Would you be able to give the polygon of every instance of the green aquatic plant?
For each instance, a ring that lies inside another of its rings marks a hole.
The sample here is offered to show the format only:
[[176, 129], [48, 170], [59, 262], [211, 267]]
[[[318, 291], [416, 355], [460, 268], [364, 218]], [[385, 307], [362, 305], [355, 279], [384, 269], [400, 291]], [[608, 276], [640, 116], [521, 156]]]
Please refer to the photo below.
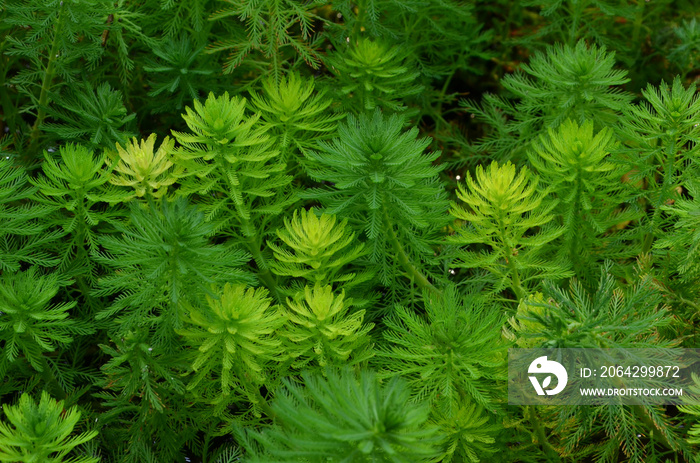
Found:
[[[617, 463], [700, 463], [695, 404], [566, 407], [509, 405], [507, 367], [509, 348], [695, 348], [700, 340], [700, 206], [700, 99], [697, 91], [698, 25], [694, 0], [529, 0], [523, 1], [395, 0], [0, 0], [0, 378], [0, 401], [7, 410], [27, 410], [30, 422], [0, 412], [0, 461], [131, 463], [196, 462]], [[53, 412], [42, 415], [30, 410], [39, 397]]]
[[43, 392], [38, 404], [26, 393], [22, 395], [17, 405], [11, 406], [3, 405], [3, 410], [10, 423], [0, 422], [0, 461], [6, 462], [19, 461], [40, 461], [48, 463], [57, 463], [68, 461], [74, 463], [96, 463], [101, 460], [94, 456], [71, 456], [69, 461], [64, 458], [76, 448], [97, 437], [97, 431], [91, 430], [69, 438], [81, 417], [81, 412], [74, 406], [66, 411], [63, 401], [57, 402], [49, 396], [47, 392]]

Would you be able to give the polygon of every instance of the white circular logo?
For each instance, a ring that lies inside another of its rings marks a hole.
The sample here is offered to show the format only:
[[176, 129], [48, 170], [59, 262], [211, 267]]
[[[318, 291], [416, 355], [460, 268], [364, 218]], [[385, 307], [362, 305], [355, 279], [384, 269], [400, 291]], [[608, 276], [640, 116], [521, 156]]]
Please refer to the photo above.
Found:
[[[536, 376], [528, 376], [531, 382], [538, 395], [555, 395], [561, 392], [567, 384], [568, 376], [566, 369], [558, 362], [548, 360], [546, 355], [535, 359], [530, 365], [528, 369], [528, 373], [533, 374], [547, 374], [542, 383], [540, 384]], [[551, 389], [547, 389], [551, 383], [553, 374], [557, 379], [557, 384], [555, 388]]]

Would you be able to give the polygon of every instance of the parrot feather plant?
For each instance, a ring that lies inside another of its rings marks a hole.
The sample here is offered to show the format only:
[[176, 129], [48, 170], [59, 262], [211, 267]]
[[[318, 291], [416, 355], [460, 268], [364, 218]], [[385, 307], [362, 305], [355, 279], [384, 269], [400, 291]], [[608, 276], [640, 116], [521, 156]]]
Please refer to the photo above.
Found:
[[700, 463], [697, 373], [683, 403], [564, 407], [508, 404], [508, 356], [511, 348], [696, 349], [700, 342], [700, 113], [698, 0], [491, 0], [0, 0], [0, 462], [111, 463]]

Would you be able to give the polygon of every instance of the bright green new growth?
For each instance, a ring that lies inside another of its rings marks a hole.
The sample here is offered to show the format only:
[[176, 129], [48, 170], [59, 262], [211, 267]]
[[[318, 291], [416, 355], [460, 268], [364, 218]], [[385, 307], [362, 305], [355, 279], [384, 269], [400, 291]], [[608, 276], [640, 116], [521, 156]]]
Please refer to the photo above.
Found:
[[404, 112], [407, 108], [403, 103], [406, 98], [416, 95], [424, 88], [413, 83], [420, 73], [410, 68], [406, 61], [406, 55], [402, 53], [399, 47], [365, 38], [361, 38], [345, 50], [336, 54], [330, 61], [341, 85], [340, 92], [346, 97], [341, 101], [347, 110], [357, 113], [373, 110], [377, 107], [397, 112]]
[[380, 348], [379, 356], [383, 370], [382, 375], [389, 377], [399, 376], [407, 379], [413, 388], [416, 400], [426, 399], [448, 414], [454, 413], [459, 404], [472, 400], [485, 406], [494, 407], [498, 396], [497, 390], [505, 384], [507, 353], [508, 344], [502, 341], [500, 330], [494, 330], [493, 326], [502, 326], [502, 315], [494, 306], [488, 305], [482, 297], [471, 293], [461, 298], [454, 286], [448, 286], [441, 296], [424, 291], [426, 317], [422, 317], [409, 308], [396, 305], [395, 313], [384, 320], [387, 329], [383, 334], [388, 344]]
[[[279, 160], [279, 151], [273, 148], [275, 140], [266, 133], [270, 127], [259, 122], [260, 114], [249, 115], [246, 111], [247, 99], [229, 96], [227, 92], [217, 98], [211, 92], [204, 104], [194, 100], [194, 111], [186, 106], [186, 114], [182, 116], [192, 133], [173, 132], [174, 137], [184, 147], [175, 154], [178, 163], [187, 169], [184, 175], [188, 177], [180, 194], [184, 195], [196, 192], [208, 198], [203, 203], [209, 220], [216, 217], [220, 222], [216, 227], [225, 227], [232, 219], [238, 221], [241, 234], [246, 240], [256, 236], [254, 221], [265, 221], [267, 216], [281, 213], [292, 201], [285, 193], [285, 188], [293, 178], [284, 174], [285, 164]], [[260, 243], [248, 246], [262, 268], [266, 268], [258, 256]]]
[[169, 186], [173, 185], [177, 180], [178, 168], [172, 169], [174, 165], [169, 156], [174, 147], [174, 140], [166, 137], [156, 151], [155, 147], [156, 135], [152, 133], [147, 139], [138, 141], [135, 137], [124, 147], [117, 143], [116, 147], [117, 153], [113, 153], [105, 160], [114, 172], [111, 176], [110, 181], [113, 185], [129, 187], [134, 190], [136, 197], [159, 198], [167, 194]]
[[217, 400], [225, 401], [232, 391], [240, 393], [255, 406], [262, 406], [266, 403], [260, 395], [259, 387], [268, 380], [275, 380], [268, 377], [267, 367], [272, 362], [279, 362], [285, 359], [277, 331], [287, 320], [278, 306], [271, 305], [272, 299], [268, 297], [268, 291], [263, 288], [247, 288], [242, 284], [233, 285], [227, 284], [215, 292], [216, 298], [206, 295], [206, 307], [195, 304], [186, 304], [189, 315], [187, 328], [178, 330], [198, 352], [193, 360], [192, 367], [196, 374], [187, 386], [187, 390], [195, 390], [198, 395], [204, 391], [211, 390], [212, 386], [197, 387], [212, 376], [218, 380], [220, 394]]
[[321, 367], [363, 363], [372, 356], [368, 333], [374, 324], [363, 325], [365, 310], [349, 311], [353, 304], [351, 299], [345, 299], [345, 291], [335, 296], [331, 286], [322, 287], [318, 284], [312, 288], [308, 286], [304, 287], [303, 299], [295, 300], [287, 299], [287, 312], [288, 326], [279, 334], [289, 340], [284, 350], [294, 359], [293, 368], [304, 368], [311, 364], [317, 364]]
[[372, 277], [368, 271], [362, 274], [342, 273], [346, 266], [357, 259], [367, 254], [363, 243], [356, 244], [355, 234], [347, 226], [347, 218], [338, 223], [335, 215], [322, 214], [318, 216], [312, 207], [308, 211], [304, 209], [294, 211], [292, 219], [284, 219], [284, 229], [278, 228], [275, 233], [286, 246], [284, 247], [268, 240], [268, 246], [274, 253], [275, 262], [271, 264], [271, 271], [278, 275], [304, 279], [313, 284], [327, 284], [346, 287], [354, 286]]
[[278, 419], [273, 427], [259, 433], [249, 433], [264, 448], [248, 461], [259, 463], [304, 461], [310, 463], [325, 463], [329, 461], [342, 461], [362, 463], [429, 463], [438, 454], [436, 428], [427, 424], [430, 407], [425, 403], [413, 403], [409, 407], [410, 391], [405, 382], [394, 379], [382, 385], [371, 371], [362, 370], [357, 377], [349, 368], [339, 372], [328, 370], [325, 375], [302, 373], [304, 385], [295, 384], [289, 380], [284, 380], [285, 387], [276, 394], [272, 407]]
[[259, 113], [251, 115], [246, 111], [247, 99], [237, 97], [229, 97], [228, 92], [217, 98], [211, 92], [205, 103], [194, 102], [194, 111], [188, 107], [183, 117], [192, 133], [172, 132], [183, 148], [176, 152], [177, 163], [186, 169], [180, 194], [184, 196], [194, 193], [198, 194], [201, 206], [207, 220], [213, 222], [216, 230], [233, 237], [246, 246], [255, 261], [259, 277], [280, 303], [284, 299], [277, 291], [277, 284], [269, 269], [266, 256], [262, 250], [270, 224], [275, 221], [275, 216], [282, 213], [296, 202], [296, 197], [289, 185], [294, 177], [285, 173], [285, 163], [280, 160], [280, 152], [275, 149], [276, 139], [268, 134], [269, 126], [261, 121]]
[[188, 134], [177, 132], [173, 132], [176, 139], [193, 153], [179, 153], [184, 159], [193, 158], [195, 153], [199, 154], [203, 160], [218, 160], [218, 156], [224, 157], [228, 162], [233, 163], [244, 161], [254, 161], [256, 152], [249, 153], [244, 148], [255, 147], [266, 149], [270, 143], [269, 136], [265, 134], [267, 128], [255, 125], [259, 118], [259, 114], [249, 115], [245, 112], [247, 99], [234, 96], [230, 97], [227, 91], [222, 95], [217, 97], [211, 92], [203, 105], [197, 100], [193, 101], [194, 109], [186, 107], [182, 116], [192, 133]]
[[42, 391], [41, 398], [38, 404], [26, 393], [22, 394], [17, 405], [13, 406], [3, 405], [3, 410], [10, 424], [0, 421], [0, 462], [14, 463], [19, 461], [30, 463], [97, 463], [101, 460], [95, 457], [83, 456], [66, 457], [76, 447], [89, 441], [98, 435], [97, 431], [87, 431], [69, 438], [82, 415], [75, 406], [65, 411], [63, 401], [57, 402], [49, 396], [48, 392]]
[[[43, 389], [68, 409], [76, 405], [83, 417], [61, 443], [93, 429], [100, 434], [65, 454], [11, 459], [6, 463], [72, 463], [86, 457], [110, 463], [381, 463], [700, 463], [697, 402], [684, 407], [506, 406], [505, 355], [510, 346], [694, 347], [700, 345], [700, 115], [697, 90], [700, 26], [693, 0], [0, 0], [0, 404], [17, 405], [25, 392], [38, 402]], [[27, 450], [0, 432], [0, 455]], [[459, 98], [480, 99], [463, 110]]]
[[269, 128], [269, 132], [278, 138], [279, 148], [282, 153], [283, 161], [296, 163], [295, 155], [316, 147], [316, 141], [330, 138], [336, 130], [338, 121], [346, 116], [341, 113], [332, 113], [329, 108], [333, 100], [327, 96], [325, 91], [314, 93], [315, 84], [313, 78], [303, 79], [298, 73], [291, 73], [277, 83], [271, 78], [262, 81], [262, 95], [251, 90], [251, 104], [261, 114], [261, 118]]
[[[69, 197], [79, 192], [86, 194], [91, 190], [98, 190], [109, 181], [111, 172], [103, 170], [105, 155], [96, 158], [93, 151], [82, 145], [69, 143], [59, 149], [60, 162], [47, 152], [44, 153], [44, 161], [41, 166], [46, 177], [30, 180], [39, 187], [40, 192], [47, 197], [58, 197], [55, 206], [61, 204], [67, 209], [72, 211], [80, 207], [78, 198]], [[89, 195], [94, 198], [102, 198], [102, 191], [94, 191]], [[111, 202], [119, 202], [124, 198], [116, 196]], [[76, 226], [72, 224], [67, 227], [68, 232]], [[62, 196], [70, 196], [67, 198], [59, 198]]]
[[611, 199], [625, 197], [624, 184], [620, 181], [626, 171], [609, 155], [617, 146], [612, 129], [606, 128], [594, 133], [593, 122], [587, 121], [580, 125], [572, 120], [566, 120], [558, 129], [548, 128], [548, 135], [541, 134], [528, 153], [530, 162], [552, 194], [561, 200], [552, 211], [559, 217], [565, 229], [562, 253], [581, 270], [581, 266], [594, 265], [602, 258], [623, 258], [635, 255], [639, 251], [628, 243], [616, 244], [612, 241], [616, 236], [606, 232], [617, 224], [639, 218], [639, 214], [629, 211], [618, 212], [619, 202]]
[[[550, 226], [553, 218], [552, 211], [557, 204], [554, 200], [547, 201], [546, 193], [537, 193], [539, 178], [532, 175], [526, 166], [516, 173], [516, 167], [509, 162], [501, 166], [495, 161], [485, 170], [479, 165], [476, 170], [476, 181], [467, 173], [465, 185], [458, 185], [457, 196], [469, 209], [454, 203], [451, 214], [465, 222], [465, 227], [459, 229], [451, 241], [460, 244], [484, 244], [490, 246], [490, 252], [475, 253], [464, 249], [460, 252], [454, 266], [465, 268], [487, 268], [496, 278], [496, 292], [509, 286], [519, 301], [527, 294], [526, 288], [547, 277], [561, 278], [573, 275], [562, 263], [548, 262], [541, 254], [542, 249], [565, 232], [565, 227]], [[534, 234], [530, 231], [534, 229], [539, 230]]]
[[531, 164], [540, 174], [548, 180], [547, 184], [554, 189], [561, 189], [569, 193], [566, 197], [561, 198], [564, 204], [574, 204], [581, 207], [587, 211], [591, 211], [592, 207], [589, 195], [596, 191], [595, 180], [602, 178], [601, 184], [607, 181], [616, 167], [606, 159], [615, 145], [611, 128], [602, 129], [594, 135], [592, 121], [587, 121], [580, 125], [575, 121], [569, 119], [564, 122], [556, 129], [549, 127], [547, 135], [541, 134], [537, 143], [533, 144], [530, 159]]

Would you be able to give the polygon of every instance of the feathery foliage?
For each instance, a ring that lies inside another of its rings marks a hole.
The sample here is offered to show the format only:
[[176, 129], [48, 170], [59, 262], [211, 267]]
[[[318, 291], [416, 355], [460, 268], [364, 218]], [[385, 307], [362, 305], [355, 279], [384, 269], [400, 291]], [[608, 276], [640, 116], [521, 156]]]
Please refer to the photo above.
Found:
[[431, 256], [431, 234], [447, 222], [447, 201], [437, 176], [442, 168], [431, 164], [440, 156], [439, 152], [423, 154], [429, 143], [428, 139], [417, 139], [417, 130], [402, 131], [404, 118], [396, 115], [385, 117], [377, 109], [370, 117], [363, 114], [357, 118], [351, 115], [338, 129], [339, 137], [331, 142], [319, 142], [320, 151], [306, 153], [309, 160], [308, 174], [313, 178], [334, 183], [333, 189], [308, 189], [304, 197], [321, 201], [328, 213], [351, 219], [350, 223], [358, 230], [363, 230], [371, 250], [371, 261], [380, 265], [379, 275], [383, 283], [390, 284], [393, 264], [388, 261], [391, 249], [411, 279], [423, 286], [431, 284], [416, 266], [419, 256]]
[[337, 74], [340, 87], [340, 95], [345, 109], [357, 113], [374, 110], [376, 107], [400, 113], [408, 108], [401, 103], [409, 97], [417, 95], [423, 88], [413, 83], [420, 73], [415, 71], [400, 48], [391, 46], [381, 42], [363, 38], [349, 45], [330, 59], [329, 63]]
[[[607, 258], [628, 258], [637, 254], [639, 250], [630, 244], [636, 229], [630, 233], [613, 233], [609, 231], [619, 224], [639, 219], [640, 215], [630, 205], [623, 210], [623, 205], [613, 202], [611, 198], [626, 198], [627, 192], [621, 180], [626, 172], [619, 163], [614, 163], [610, 153], [616, 149], [613, 131], [607, 127], [594, 134], [592, 122], [588, 121], [580, 125], [568, 119], [557, 129], [549, 128], [547, 136], [541, 134], [528, 153], [530, 162], [548, 187], [551, 194], [557, 197], [559, 202], [552, 212], [557, 215], [566, 231], [562, 236], [562, 251], [575, 267], [596, 265], [599, 260]], [[578, 269], [578, 274], [589, 274]]]
[[589, 47], [581, 40], [574, 46], [558, 44], [547, 48], [546, 53], [535, 53], [528, 64], [521, 64], [522, 72], [505, 76], [501, 84], [513, 96], [507, 99], [493, 94], [487, 94], [481, 107], [472, 101], [464, 100], [460, 103], [480, 120], [493, 127], [492, 132], [474, 145], [477, 152], [487, 152], [499, 160], [513, 159], [518, 161], [523, 158], [523, 150], [529, 147], [530, 142], [548, 127], [556, 127], [569, 118], [581, 124], [592, 120], [597, 128], [613, 124], [617, 121], [617, 114], [630, 104], [632, 96], [616, 87], [629, 81], [624, 70], [615, 70], [615, 53], [594, 45]]
[[313, 284], [328, 284], [350, 288], [371, 278], [372, 274], [369, 270], [362, 273], [342, 273], [349, 264], [367, 254], [362, 243], [351, 246], [355, 239], [355, 234], [347, 228], [347, 219], [338, 222], [335, 215], [321, 214], [319, 218], [312, 207], [308, 210], [295, 210], [291, 220], [285, 219], [285, 229], [277, 229], [277, 236], [286, 246], [282, 246], [269, 241], [268, 246], [274, 253], [275, 262], [271, 264], [272, 272], [278, 275], [304, 279]]
[[455, 412], [458, 404], [470, 399], [484, 406], [494, 407], [498, 401], [496, 391], [503, 386], [506, 378], [507, 343], [502, 342], [500, 330], [493, 330], [493, 326], [500, 326], [502, 316], [480, 296], [471, 293], [461, 298], [454, 286], [448, 286], [442, 296], [424, 292], [426, 318], [422, 317], [406, 307], [396, 306], [395, 315], [387, 317], [384, 322], [388, 328], [383, 335], [388, 343], [377, 355], [382, 358], [383, 376], [400, 376], [407, 379], [414, 387], [416, 400], [429, 399], [432, 404], [439, 400], [440, 408], [451, 414]]
[[[671, 321], [666, 315], [666, 308], [661, 305], [661, 294], [650, 284], [648, 276], [644, 277], [635, 285], [627, 290], [619, 289], [610, 273], [611, 267], [609, 262], [600, 267], [601, 274], [598, 287], [590, 293], [574, 280], [567, 291], [548, 282], [545, 286], [545, 293], [550, 299], [536, 298], [530, 300], [526, 309], [517, 317], [524, 322], [519, 333], [525, 340], [537, 340], [536, 347], [593, 348], [652, 348], [673, 347], [676, 342], [663, 339], [659, 331]], [[593, 452], [600, 461], [613, 462], [621, 451], [630, 462], [643, 462], [647, 454], [654, 451], [653, 446], [661, 446], [673, 451], [685, 451], [677, 434], [662, 409], [646, 406], [605, 405], [592, 407], [561, 407], [557, 420], [564, 431], [562, 438], [565, 449], [580, 457]], [[650, 441], [640, 437], [651, 433], [656, 437]], [[595, 441], [595, 449], [588, 448], [583, 444]], [[607, 438], [602, 440], [597, 436], [601, 431]]]
[[[546, 193], [536, 193], [539, 178], [532, 175], [527, 167], [523, 167], [516, 175], [516, 167], [509, 162], [501, 166], [495, 161], [485, 170], [479, 165], [476, 170], [476, 181], [467, 173], [465, 186], [458, 185], [457, 198], [470, 208], [468, 209], [454, 203], [451, 213], [465, 222], [465, 227], [460, 228], [451, 241], [461, 244], [485, 244], [491, 249], [479, 253], [463, 249], [458, 255], [454, 266], [464, 268], [485, 268], [493, 273], [496, 292], [509, 286], [518, 300], [524, 298], [528, 287], [546, 278], [563, 278], [571, 275], [565, 263], [553, 261], [548, 262], [542, 254], [547, 245], [565, 232], [565, 228], [561, 226], [551, 226], [553, 209], [557, 204], [556, 200], [548, 200]], [[540, 229], [536, 234], [528, 233], [532, 229]]]
[[693, 199], [678, 199], [671, 205], [661, 207], [676, 219], [672, 230], [667, 231], [654, 244], [654, 248], [662, 251], [669, 250], [666, 259], [670, 260], [669, 270], [677, 275], [677, 279], [670, 286], [674, 287], [683, 296], [686, 301], [692, 301], [698, 296], [700, 289], [696, 283], [700, 278], [700, 182], [694, 179], [686, 182], [686, 188]]
[[53, 96], [54, 106], [47, 109], [47, 114], [52, 118], [61, 122], [55, 123], [44, 122], [40, 128], [45, 132], [53, 133], [59, 138], [65, 140], [72, 140], [86, 144], [92, 148], [114, 149], [117, 143], [125, 144], [128, 138], [134, 135], [127, 128], [129, 123], [135, 119], [136, 113], [127, 114], [127, 110], [123, 105], [121, 91], [113, 90], [108, 83], [103, 83], [94, 90], [88, 80], [83, 89], [79, 87], [72, 89], [66, 96]]
[[[70, 143], [59, 149], [59, 158], [55, 159], [45, 151], [45, 161], [42, 165], [44, 176], [29, 180], [40, 189], [36, 200], [59, 212], [53, 222], [71, 235], [70, 240], [61, 240], [57, 242], [60, 257], [59, 270], [71, 275], [81, 275], [92, 282], [97, 268], [90, 255], [97, 250], [96, 233], [92, 230], [101, 223], [113, 221], [120, 214], [115, 205], [126, 200], [127, 196], [105, 185], [111, 180], [110, 171], [102, 169], [104, 164], [104, 155], [96, 158], [93, 152], [84, 146]], [[100, 206], [105, 202], [114, 207], [111, 211], [105, 211]]]
[[169, 111], [181, 111], [186, 103], [193, 100], [198, 100], [205, 90], [212, 91], [213, 81], [210, 77], [216, 70], [205, 61], [206, 56], [202, 54], [203, 47], [193, 47], [191, 40], [187, 37], [182, 37], [177, 40], [167, 39], [161, 44], [153, 48], [153, 53], [158, 59], [150, 62], [143, 69], [151, 75], [150, 83], [152, 90], [148, 93], [149, 97], [161, 97], [152, 99], [153, 105], [153, 112], [158, 113]]
[[640, 280], [637, 284], [625, 291], [617, 288], [614, 278], [610, 275], [611, 265], [608, 261], [600, 267], [600, 276], [597, 288], [589, 293], [579, 282], [573, 280], [568, 290], [555, 286], [551, 281], [545, 282], [545, 294], [550, 299], [534, 298], [529, 300], [524, 311], [517, 317], [527, 323], [520, 331], [520, 335], [526, 338], [535, 338], [544, 340], [539, 347], [582, 348], [635, 348], [672, 347], [674, 343], [661, 338], [657, 329], [670, 323], [665, 307], [661, 305], [661, 295], [648, 281], [649, 277]]
[[[45, 392], [82, 413], [74, 434], [93, 437], [70, 448], [36, 456], [28, 435], [2, 423], [12, 436], [0, 433], [0, 460], [131, 463], [333, 462], [516, 463], [700, 463], [695, 406], [507, 406], [506, 355], [510, 348], [695, 348], [700, 341], [699, 165], [698, 30], [696, 0], [492, 0], [0, 0], [0, 378], [0, 402], [11, 408]], [[70, 429], [56, 447], [76, 440]]]
[[205, 221], [202, 213], [184, 199], [179, 199], [172, 203], [165, 201], [158, 203], [150, 202], [148, 209], [132, 203], [129, 216], [130, 224], [114, 224], [122, 236], [102, 235], [98, 241], [103, 250], [95, 254], [96, 261], [116, 271], [98, 280], [97, 296], [118, 294], [112, 304], [97, 315], [98, 320], [121, 314], [117, 321], [120, 332], [126, 332], [138, 326], [156, 326], [154, 345], [160, 346], [174, 342], [172, 329], [181, 327], [186, 313], [181, 304], [186, 300], [196, 298], [210, 293], [209, 286], [215, 283], [236, 282], [255, 283], [255, 278], [240, 267], [247, 261], [247, 253], [227, 245], [210, 243], [209, 237], [213, 232], [213, 225]]
[[[33, 1], [25, 0], [10, 0], [7, 5], [8, 17], [4, 19], [9, 24], [23, 27], [22, 35], [12, 35], [7, 37], [11, 45], [8, 52], [26, 58], [31, 64], [25, 71], [14, 77], [13, 81], [25, 91], [32, 93], [38, 87], [42, 92], [52, 85], [51, 80], [58, 75], [67, 82], [71, 82], [83, 67], [74, 65], [78, 60], [85, 59], [88, 65], [93, 64], [103, 55], [103, 50], [100, 46], [100, 38], [103, 30], [101, 18], [104, 11], [109, 11], [108, 2], [104, 0], [68, 1], [62, 3], [50, 0]], [[78, 35], [86, 38], [77, 47], [73, 42]], [[34, 99], [35, 107], [46, 104], [40, 97]]]
[[47, 267], [55, 265], [58, 261], [42, 247], [58, 238], [61, 233], [45, 233], [48, 227], [47, 218], [50, 212], [49, 208], [25, 202], [36, 193], [37, 188], [28, 185], [26, 171], [23, 167], [14, 165], [14, 161], [7, 155], [7, 159], [0, 159], [0, 271], [18, 271], [23, 263], [38, 265]]
[[0, 338], [4, 343], [4, 359], [12, 363], [21, 355], [36, 371], [43, 372], [49, 367], [43, 352], [55, 352], [59, 346], [64, 346], [70, 343], [76, 335], [85, 335], [93, 333], [94, 329], [86, 322], [70, 318], [68, 310], [75, 306], [75, 302], [56, 302], [52, 303], [60, 288], [70, 282], [61, 279], [57, 273], [40, 274], [34, 266], [25, 271], [13, 273], [5, 272], [0, 276], [0, 311], [2, 315], [0, 322]]
[[318, 68], [322, 62], [321, 57], [315, 49], [313, 41], [313, 22], [316, 17], [314, 10], [328, 0], [312, 0], [301, 4], [293, 0], [261, 0], [250, 4], [236, 0], [221, 0], [231, 5], [217, 11], [210, 16], [210, 20], [219, 20], [235, 17], [246, 24], [246, 36], [237, 33], [234, 37], [220, 40], [209, 46], [207, 52], [212, 53], [226, 51], [231, 51], [224, 64], [224, 73], [230, 73], [243, 62], [247, 55], [255, 51], [260, 52], [269, 63], [268, 68], [258, 67], [260, 71], [269, 72], [277, 82], [281, 78], [282, 64], [289, 59], [289, 47], [296, 53], [296, 58], [304, 61], [313, 68]]
[[351, 299], [345, 299], [345, 292], [335, 295], [331, 286], [322, 287], [318, 284], [312, 288], [308, 286], [304, 287], [303, 299], [295, 300], [287, 299], [287, 311], [288, 327], [280, 334], [290, 342], [285, 346], [288, 353], [295, 360], [293, 364], [295, 368], [305, 367], [310, 363], [316, 363], [321, 367], [363, 363], [372, 356], [368, 333], [374, 324], [363, 325], [365, 310], [359, 310], [348, 313], [353, 304]]
[[196, 435], [194, 417], [188, 417], [182, 399], [185, 392], [185, 386], [180, 376], [188, 367], [180, 355], [166, 349], [151, 346], [149, 330], [141, 328], [113, 337], [113, 345], [100, 345], [101, 349], [111, 357], [101, 368], [106, 377], [100, 384], [104, 390], [95, 396], [101, 399], [107, 411], [99, 416], [103, 429], [101, 435], [118, 443], [119, 461], [130, 462], [148, 461], [154, 455], [174, 461], [183, 458], [183, 443]]
[[[664, 10], [670, 7], [671, 0], [663, 0], [652, 2], [621, 2], [605, 0], [528, 0], [523, 3], [528, 6], [539, 6], [545, 23], [534, 34], [523, 41], [531, 43], [542, 40], [553, 41], [557, 40], [572, 45], [580, 38], [618, 51], [619, 59], [628, 66], [642, 66], [649, 59], [642, 56], [642, 51], [647, 40], [647, 31], [655, 26], [659, 28], [659, 19]], [[614, 20], [616, 27], [609, 27]]]
[[249, 462], [289, 462], [302, 460], [317, 463], [332, 461], [405, 463], [428, 462], [437, 452], [435, 428], [427, 424], [429, 409], [426, 403], [419, 403], [406, 407], [410, 392], [405, 383], [396, 378], [382, 386], [371, 371], [362, 371], [357, 377], [347, 368], [340, 371], [328, 370], [324, 376], [303, 373], [303, 386], [284, 380], [284, 388], [277, 394], [272, 406], [279, 420], [274, 426], [252, 436], [264, 449]]
[[246, 111], [247, 102], [246, 98], [230, 97], [227, 92], [217, 98], [211, 92], [204, 105], [194, 100], [194, 110], [187, 107], [183, 118], [192, 132], [185, 133], [173, 131], [173, 135], [184, 148], [176, 153], [177, 163], [186, 167], [189, 183], [185, 184], [183, 193], [196, 191], [201, 194], [212, 192], [214, 200], [207, 208], [207, 218], [223, 216], [221, 227], [234, 218], [238, 221], [241, 234], [247, 238], [255, 236], [254, 224], [258, 224], [263, 215], [279, 213], [290, 203], [289, 198], [281, 190], [290, 183], [292, 178], [282, 173], [285, 165], [278, 160], [279, 152], [273, 148], [274, 139], [266, 133], [269, 127], [259, 123], [260, 113], [249, 115]]
[[66, 411], [63, 401], [57, 402], [49, 396], [47, 392], [42, 392], [38, 405], [28, 394], [22, 394], [18, 404], [14, 406], [3, 405], [3, 410], [9, 421], [10, 425], [0, 421], [0, 461], [7, 462], [23, 461], [21, 462], [39, 461], [47, 463], [59, 463], [63, 462], [80, 463], [99, 463], [99, 458], [84, 455], [80, 456], [73, 456], [66, 460], [66, 456], [79, 446], [97, 437], [97, 431], [88, 431], [69, 438], [81, 416], [75, 405]]
[[650, 219], [645, 221], [644, 228], [646, 235], [642, 251], [647, 252], [651, 249], [654, 239], [662, 234], [667, 221], [662, 212], [662, 206], [677, 197], [677, 189], [687, 178], [691, 178], [696, 170], [688, 168], [697, 162], [700, 151], [700, 130], [698, 121], [700, 117], [700, 97], [697, 93], [695, 84], [685, 88], [679, 78], [675, 78], [671, 89], [665, 81], [656, 88], [650, 84], [642, 93], [646, 101], [626, 108], [625, 113], [627, 117], [622, 119], [621, 137], [625, 140], [627, 147], [623, 152], [627, 163], [634, 173], [630, 177], [632, 181], [643, 180], [647, 187], [644, 191], [639, 191], [638, 196], [645, 198], [653, 209]]
[[693, 17], [690, 21], [683, 21], [682, 24], [674, 28], [674, 33], [679, 42], [670, 52], [668, 56], [669, 61], [676, 64], [685, 75], [693, 69], [700, 60], [700, 21]]
[[[684, 398], [685, 405], [679, 406], [679, 409], [684, 413], [700, 417], [700, 404], [698, 404], [696, 400]], [[696, 418], [696, 422], [688, 432], [688, 442], [692, 444], [700, 443], [700, 419]], [[691, 393], [693, 393], [696, 399], [700, 393], [700, 377], [696, 376], [694, 373], [692, 377], [694, 385], [689, 388]]]
[[[284, 315], [272, 302], [264, 288], [246, 288], [244, 284], [227, 284], [215, 293], [217, 298], [207, 295], [206, 299], [208, 308], [188, 304], [188, 327], [179, 331], [198, 351], [191, 367], [197, 373], [187, 386], [188, 390], [193, 390], [212, 375], [217, 379], [219, 395], [214, 402], [230, 401], [229, 395], [233, 392], [240, 394], [255, 406], [262, 407], [268, 415], [272, 415], [260, 393], [260, 387], [266, 380], [268, 363], [286, 360], [281, 348], [282, 341], [275, 332], [287, 321]], [[199, 388], [199, 394], [213, 388], [205, 385]]]
[[486, 454], [490, 456], [498, 450], [492, 445], [496, 442], [495, 437], [503, 428], [499, 425], [494, 423], [489, 416], [485, 414], [485, 409], [481, 406], [474, 403], [464, 402], [455, 407], [450, 413], [435, 411], [433, 421], [439, 428], [443, 437], [442, 448], [442, 455], [434, 460], [447, 463], [456, 462], [464, 462], [479, 463]]
[[170, 159], [170, 154], [174, 146], [174, 140], [166, 137], [156, 151], [155, 149], [156, 135], [152, 133], [147, 139], [138, 141], [135, 137], [123, 148], [120, 144], [116, 144], [117, 154], [106, 158], [106, 162], [115, 172], [110, 182], [115, 185], [133, 188], [136, 197], [159, 198], [167, 193], [167, 187], [173, 185], [177, 180], [178, 168], [172, 169], [173, 163]]
[[329, 98], [324, 90], [314, 93], [315, 83], [313, 79], [305, 79], [296, 73], [290, 73], [288, 77], [283, 77], [277, 82], [271, 78], [265, 79], [262, 83], [262, 95], [251, 90], [251, 102], [256, 111], [260, 112], [261, 118], [269, 127], [269, 133], [277, 137], [284, 162], [289, 163], [296, 161], [293, 155], [315, 147], [317, 141], [330, 138], [337, 128], [337, 122], [344, 117], [344, 113], [332, 113], [329, 108], [333, 100]]

